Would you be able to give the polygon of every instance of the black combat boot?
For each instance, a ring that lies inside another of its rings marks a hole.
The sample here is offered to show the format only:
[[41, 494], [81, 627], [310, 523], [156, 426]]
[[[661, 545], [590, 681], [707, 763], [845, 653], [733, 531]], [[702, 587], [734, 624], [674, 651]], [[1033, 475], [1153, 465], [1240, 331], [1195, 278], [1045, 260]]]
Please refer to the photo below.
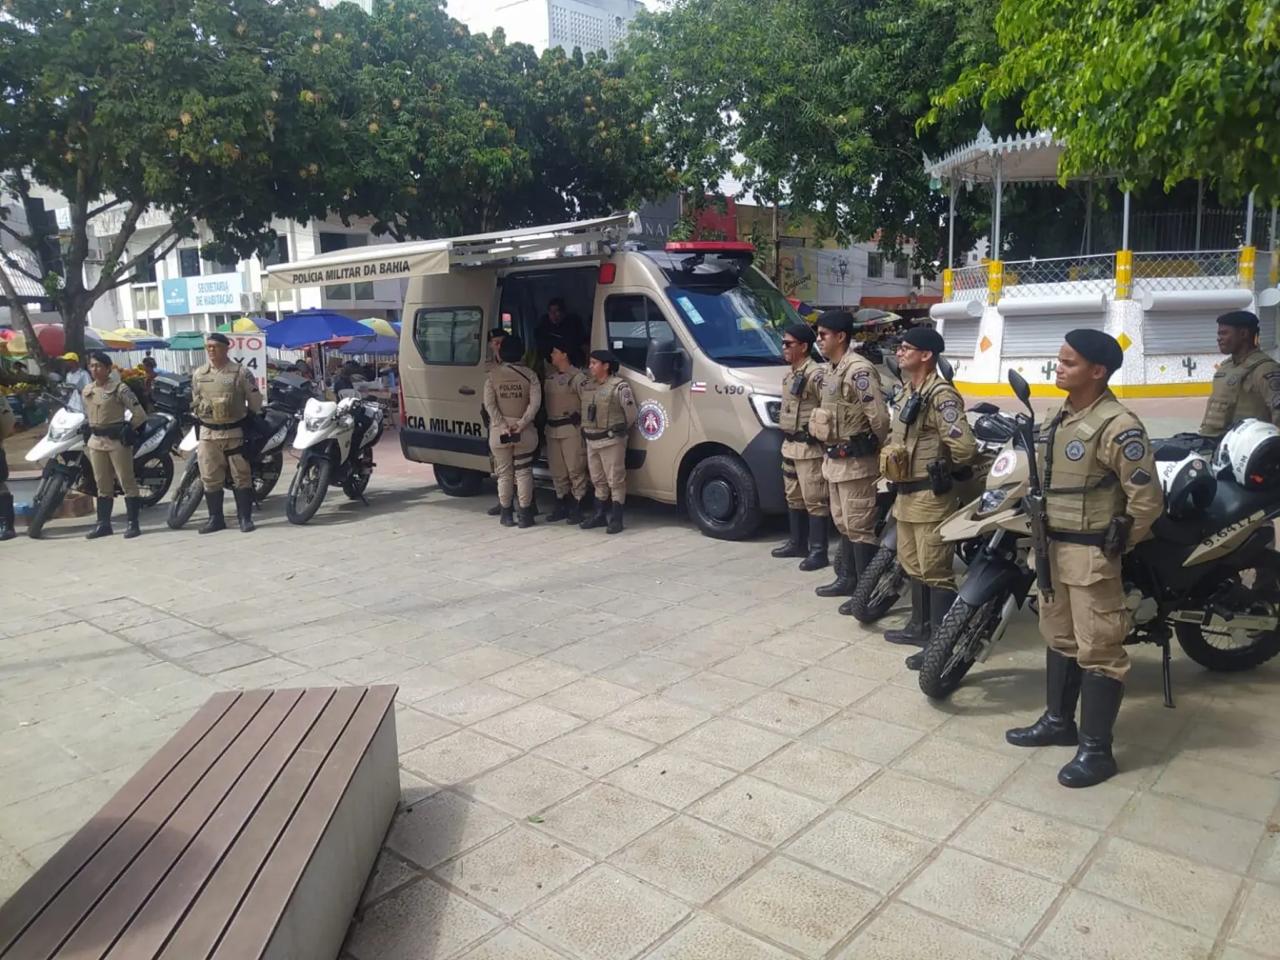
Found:
[[[855, 571], [855, 589], [863, 574], [870, 565], [878, 550], [877, 544], [858, 541], [853, 543], [853, 555]], [[852, 597], [839, 607], [838, 612], [843, 615], [854, 615], [854, 602]]]
[[205, 491], [205, 499], [208, 511], [208, 519], [198, 532], [202, 535], [223, 530], [227, 527], [223, 513], [224, 489]]
[[518, 511], [518, 528], [525, 529], [534, 526], [534, 513], [532, 505], [528, 507], [520, 507]]
[[487, 511], [487, 515], [492, 517], [500, 515], [503, 509], [500, 503], [497, 503]]
[[591, 516], [583, 520], [579, 525], [581, 529], [590, 529], [607, 526], [607, 518], [608, 512], [611, 505], [611, 500], [596, 500], [594, 510]]
[[232, 491], [235, 501], [239, 528], [242, 533], [254, 532], [255, 526], [252, 519], [252, 512], [254, 503], [252, 489], [248, 488], [241, 489], [237, 488]]
[[138, 497], [126, 497], [125, 501], [127, 516], [127, 527], [122, 539], [131, 539], [140, 536], [139, 517], [141, 505], [141, 499]]
[[824, 568], [829, 565], [828, 548], [828, 531], [827, 520], [825, 516], [817, 517], [806, 513], [808, 530], [807, 540], [808, 544], [808, 552], [797, 567], [802, 571], [809, 572]]
[[112, 535], [114, 531], [111, 522], [111, 517], [113, 506], [113, 498], [97, 497], [96, 502], [97, 525], [86, 535], [86, 539], [95, 539]]
[[771, 550], [771, 556], [777, 558], [804, 557], [808, 552], [806, 521], [807, 515], [805, 511], [788, 509], [789, 539], [781, 545]]
[[[930, 613], [926, 642], [932, 634], [936, 634], [940, 626], [956, 597], [956, 592], [952, 590], [926, 587]], [[909, 670], [917, 671], [921, 669], [924, 657], [924, 651], [922, 650], [906, 658], [905, 663]]]
[[500, 520], [500, 524], [507, 527], [514, 526], [516, 522], [514, 518], [514, 508], [511, 506], [502, 506], [499, 512]]
[[12, 540], [16, 535], [15, 527], [16, 523], [13, 494], [0, 494], [0, 541]]
[[586, 500], [586, 496], [581, 500], [577, 500], [570, 496], [567, 503], [567, 508], [566, 523], [570, 525], [576, 525], [581, 524], [584, 505]]
[[613, 502], [610, 507], [606, 531], [607, 534], [616, 534], [622, 532], [624, 528], [623, 518], [624, 508], [624, 504], [619, 502]]
[[929, 588], [919, 581], [911, 579], [912, 612], [910, 620], [901, 628], [886, 630], [883, 635], [886, 641], [897, 644], [924, 646], [928, 638], [930, 611]]
[[572, 496], [567, 495], [556, 498], [556, 505], [552, 512], [547, 516], [547, 522], [558, 522], [564, 520], [569, 516], [570, 506], [573, 501]]
[[1050, 746], [1076, 746], [1079, 738], [1075, 715], [1080, 692], [1082, 672], [1076, 659], [1065, 655], [1051, 648], [1046, 648], [1046, 710], [1037, 721], [1030, 726], [1010, 729], [1006, 733], [1006, 741], [1013, 745], [1029, 747]]
[[831, 583], [815, 588], [815, 595], [822, 597], [850, 596], [856, 587], [857, 575], [852, 542], [842, 535], [838, 547], [838, 551], [841, 557], [838, 563], [838, 570], [836, 579]]
[[1085, 671], [1081, 680], [1079, 742], [1076, 756], [1058, 772], [1058, 782], [1064, 786], [1075, 788], [1093, 786], [1116, 775], [1117, 766], [1112, 753], [1112, 734], [1124, 692], [1124, 682], [1094, 671]]

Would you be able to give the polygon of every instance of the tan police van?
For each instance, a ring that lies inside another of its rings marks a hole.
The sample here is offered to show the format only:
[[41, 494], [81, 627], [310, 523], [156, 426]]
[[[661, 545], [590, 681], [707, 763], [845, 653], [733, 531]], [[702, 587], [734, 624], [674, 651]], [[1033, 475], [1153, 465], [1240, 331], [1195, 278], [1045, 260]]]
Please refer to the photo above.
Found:
[[780, 469], [780, 390], [786, 369], [781, 350], [780, 328], [800, 319], [783, 295], [752, 265], [752, 246], [733, 242], [670, 243], [658, 250], [626, 240], [635, 215], [620, 216], [441, 240], [353, 248], [269, 268], [268, 290], [357, 281], [407, 278], [399, 359], [401, 443], [406, 459], [432, 464], [440, 487], [451, 496], [477, 495], [490, 471], [487, 432], [481, 409], [490, 330], [499, 326], [521, 336], [533, 356], [538, 325], [556, 297], [587, 326], [590, 349], [610, 348], [621, 360], [620, 373], [632, 386], [639, 410], [627, 450], [628, 493], [683, 506], [706, 535], [728, 540], [749, 537], [765, 514], [785, 511]]

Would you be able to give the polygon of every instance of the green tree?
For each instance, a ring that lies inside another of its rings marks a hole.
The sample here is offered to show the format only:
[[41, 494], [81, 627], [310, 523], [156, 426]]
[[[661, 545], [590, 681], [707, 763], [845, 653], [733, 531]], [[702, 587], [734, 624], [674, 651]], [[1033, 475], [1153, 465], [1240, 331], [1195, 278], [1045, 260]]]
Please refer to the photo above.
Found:
[[1022, 100], [1021, 125], [1057, 131], [1068, 143], [1060, 171], [1064, 177], [1110, 170], [1130, 184], [1156, 180], [1167, 186], [1202, 177], [1226, 197], [1239, 197], [1256, 187], [1262, 200], [1280, 200], [1280, 8], [1271, 0], [1004, 0], [996, 20], [999, 52], [969, 69], [936, 100], [927, 121], [943, 121], [956, 109], [1018, 97]]

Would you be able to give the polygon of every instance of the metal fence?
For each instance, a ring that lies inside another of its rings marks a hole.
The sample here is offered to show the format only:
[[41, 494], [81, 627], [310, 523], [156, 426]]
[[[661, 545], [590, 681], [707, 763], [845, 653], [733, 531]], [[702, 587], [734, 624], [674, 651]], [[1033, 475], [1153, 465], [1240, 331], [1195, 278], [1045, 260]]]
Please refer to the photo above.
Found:
[[1114, 286], [1114, 254], [1050, 258], [1034, 258], [1026, 260], [1005, 262], [1003, 266], [1003, 298], [1080, 294], [1091, 292], [1108, 293]]
[[988, 267], [984, 264], [958, 268], [953, 270], [951, 301], [969, 301], [975, 299], [985, 299], [988, 285]]
[[1235, 286], [1238, 282], [1238, 250], [1233, 250], [1138, 252], [1133, 253], [1133, 281], [1135, 286], [1150, 291], [1197, 289], [1219, 289]]

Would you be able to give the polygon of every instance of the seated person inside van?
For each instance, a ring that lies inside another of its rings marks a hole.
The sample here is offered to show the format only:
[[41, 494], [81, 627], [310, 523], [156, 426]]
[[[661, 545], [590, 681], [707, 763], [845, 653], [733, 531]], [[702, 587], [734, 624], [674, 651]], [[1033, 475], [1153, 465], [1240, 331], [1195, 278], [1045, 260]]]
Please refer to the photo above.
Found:
[[553, 342], [560, 340], [586, 352], [589, 347], [589, 333], [583, 321], [578, 315], [568, 313], [564, 298], [556, 297], [549, 301], [547, 312], [538, 322], [535, 332], [535, 340], [539, 357], [546, 356]]

